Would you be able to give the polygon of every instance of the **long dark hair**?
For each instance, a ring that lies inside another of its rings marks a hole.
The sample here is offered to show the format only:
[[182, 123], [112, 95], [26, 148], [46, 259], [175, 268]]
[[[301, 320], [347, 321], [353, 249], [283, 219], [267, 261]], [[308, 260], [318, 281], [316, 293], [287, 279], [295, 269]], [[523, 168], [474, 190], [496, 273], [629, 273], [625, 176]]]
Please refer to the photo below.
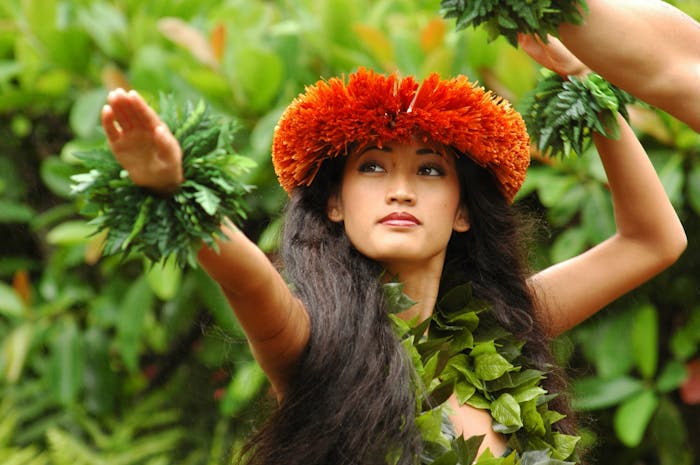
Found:
[[[368, 465], [390, 463], [405, 465], [416, 463], [422, 446], [419, 434], [414, 424], [416, 404], [412, 364], [400, 344], [386, 313], [381, 285], [381, 266], [354, 250], [341, 226], [327, 219], [328, 198], [339, 189], [345, 156], [326, 161], [312, 185], [295, 189], [287, 208], [281, 251], [285, 277], [310, 314], [311, 334], [307, 349], [279, 406], [267, 422], [254, 436], [246, 449], [245, 462], [251, 465]], [[472, 282], [475, 294], [490, 302], [499, 321], [509, 330], [527, 341], [528, 355], [538, 368], [551, 370], [554, 364], [542, 331], [534, 317], [532, 300], [525, 283], [527, 268], [518, 233], [518, 220], [488, 174], [464, 156], [459, 156], [458, 165], [463, 200], [468, 208], [471, 227], [467, 233], [454, 233], [448, 247], [443, 276], [459, 275]], [[554, 377], [548, 387], [551, 392], [560, 392], [559, 377]], [[571, 432], [572, 427], [564, 420], [558, 423], [562, 432]], [[564, 401], [558, 410], [569, 413]], [[442, 289], [454, 284], [444, 279]]]

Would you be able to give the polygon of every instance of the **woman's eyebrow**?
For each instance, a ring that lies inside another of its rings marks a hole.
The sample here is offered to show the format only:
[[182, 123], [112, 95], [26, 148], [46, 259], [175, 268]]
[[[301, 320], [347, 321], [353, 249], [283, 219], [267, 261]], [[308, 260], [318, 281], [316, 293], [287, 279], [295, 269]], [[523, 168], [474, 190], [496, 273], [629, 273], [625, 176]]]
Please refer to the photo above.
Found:
[[435, 155], [442, 156], [444, 155], [440, 152], [432, 148], [428, 147], [424, 147], [416, 150], [416, 154], [421, 155]]
[[392, 147], [384, 145], [385, 146], [378, 147], [380, 146], [368, 146], [363, 149], [359, 152], [359, 155], [361, 155], [368, 151], [373, 150], [379, 150], [385, 152], [391, 152], [393, 151]]

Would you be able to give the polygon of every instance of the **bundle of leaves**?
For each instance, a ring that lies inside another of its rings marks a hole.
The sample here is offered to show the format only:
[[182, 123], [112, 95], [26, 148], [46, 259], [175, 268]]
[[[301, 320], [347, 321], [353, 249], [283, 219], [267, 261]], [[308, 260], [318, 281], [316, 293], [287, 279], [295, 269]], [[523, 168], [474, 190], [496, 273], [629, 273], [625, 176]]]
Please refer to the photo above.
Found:
[[635, 101], [634, 97], [606, 81], [599, 75], [592, 73], [581, 79], [570, 75], [567, 80], [547, 69], [542, 69], [537, 86], [525, 98], [522, 103], [523, 108], [522, 113], [529, 132], [537, 148], [545, 155], [556, 156], [570, 155], [572, 151], [580, 156], [590, 144], [592, 130], [611, 138], [619, 138], [619, 125], [617, 119], [618, 112], [627, 119], [628, 115], [626, 105]]
[[[579, 437], [556, 432], [551, 426], [565, 416], [548, 408], [548, 402], [552, 397], [541, 385], [547, 373], [530, 367], [522, 352], [523, 342], [505, 330], [497, 322], [487, 303], [474, 297], [470, 283], [464, 283], [447, 292], [438, 304], [432, 317], [417, 325], [404, 321], [395, 315], [391, 316], [416, 369], [419, 405], [417, 423], [422, 434], [425, 448], [423, 463], [457, 464], [524, 465], [563, 465], [573, 463], [565, 461], [575, 457], [575, 450]], [[445, 433], [445, 425], [450, 422], [446, 415], [445, 402], [454, 393], [459, 404], [489, 411], [493, 419], [493, 430], [506, 435], [507, 445], [512, 452], [503, 457], [495, 457], [487, 450], [476, 459], [483, 435], [465, 439], [461, 436], [453, 437]], [[390, 283], [385, 286], [388, 305], [393, 312], [407, 309], [414, 303], [401, 292], [400, 284]]]
[[446, 18], [455, 18], [457, 30], [471, 26], [476, 27], [483, 24], [487, 30], [489, 39], [493, 40], [499, 36], [504, 36], [513, 46], [517, 46], [517, 33], [534, 34], [546, 42], [548, 33], [557, 37], [559, 24], [565, 23], [580, 24], [583, 18], [581, 13], [587, 11], [587, 6], [585, 0], [534, 0], [528, 1], [510, 0], [441, 0], [441, 13]]
[[221, 228], [226, 221], [239, 222], [246, 218], [244, 197], [252, 188], [239, 180], [254, 164], [252, 160], [233, 153], [232, 144], [237, 123], [222, 116], [214, 116], [208, 106], [202, 101], [197, 104], [188, 103], [180, 113], [172, 98], [162, 97], [160, 117], [171, 130], [182, 148], [184, 181], [172, 195], [160, 195], [134, 184], [106, 147], [75, 154], [90, 171], [73, 177], [73, 191], [82, 197], [81, 213], [92, 217], [97, 232], [106, 230], [105, 255], [141, 253], [153, 262], [161, 262], [173, 255], [179, 266], [196, 266], [196, 255], [202, 243], [216, 249], [216, 238], [225, 238]]

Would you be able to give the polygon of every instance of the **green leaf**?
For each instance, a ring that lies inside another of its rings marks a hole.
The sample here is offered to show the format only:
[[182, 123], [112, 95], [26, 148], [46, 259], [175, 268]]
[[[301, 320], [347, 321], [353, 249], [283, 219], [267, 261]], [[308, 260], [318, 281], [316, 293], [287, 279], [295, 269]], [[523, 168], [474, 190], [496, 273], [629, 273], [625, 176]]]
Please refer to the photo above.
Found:
[[700, 213], [700, 162], [695, 162], [692, 166], [688, 175], [687, 182], [688, 202], [698, 216]]
[[282, 83], [283, 65], [277, 54], [267, 50], [249, 45], [243, 45], [238, 52], [235, 74], [243, 94], [244, 104], [256, 111], [268, 110]]
[[580, 440], [580, 436], [575, 436], [559, 433], [555, 433], [553, 434], [555, 449], [552, 454], [552, 458], [562, 460], [568, 459], [574, 452], [577, 444]]
[[15, 384], [20, 380], [27, 358], [34, 334], [34, 327], [29, 324], [22, 324], [12, 330], [9, 335], [6, 335], [2, 344], [2, 351], [0, 354], [0, 366], [2, 377], [8, 384]]
[[474, 372], [479, 379], [487, 381], [494, 380], [498, 378], [508, 371], [513, 368], [513, 365], [500, 355], [496, 353], [491, 354], [486, 354], [480, 355], [474, 358], [474, 365], [475, 369]]
[[69, 120], [71, 129], [81, 138], [87, 139], [96, 135], [100, 122], [100, 116], [101, 110], [106, 101], [107, 95], [105, 89], [96, 89], [89, 91], [80, 93], [77, 98], [70, 111]]
[[77, 168], [63, 161], [57, 156], [52, 156], [45, 159], [42, 163], [40, 169], [41, 178], [45, 185], [55, 194], [64, 198], [70, 198], [72, 195], [72, 183], [71, 176], [77, 174]]
[[472, 464], [477, 456], [480, 447], [483, 441], [485, 436], [482, 435], [478, 436], [472, 436], [466, 440], [461, 436], [457, 437], [452, 443], [452, 449], [457, 455], [460, 464]]
[[178, 267], [175, 259], [172, 257], [160, 263], [147, 265], [147, 278], [149, 285], [158, 298], [162, 300], [171, 300], [176, 294], [181, 286], [182, 278], [182, 269]]
[[28, 223], [36, 214], [33, 208], [28, 205], [21, 203], [3, 199], [0, 199], [0, 223]]
[[95, 233], [95, 227], [84, 221], [72, 220], [59, 224], [48, 232], [46, 237], [48, 244], [59, 245], [70, 245], [84, 243], [88, 241], [91, 235]]
[[542, 436], [546, 433], [546, 430], [544, 420], [542, 416], [537, 409], [537, 400], [532, 400], [521, 404], [521, 415], [525, 430], [534, 434]]
[[586, 231], [580, 227], [573, 227], [558, 235], [550, 249], [550, 257], [553, 263], [557, 263], [573, 257], [577, 255], [583, 251], [588, 243], [588, 239]]
[[[497, 398], [490, 406], [491, 414], [494, 420], [505, 428], [499, 428], [499, 432], [504, 433], [508, 433], [513, 432], [522, 427], [523, 425], [520, 406], [518, 403], [510, 394], [504, 393]], [[494, 424], [494, 430], [496, 430], [496, 426]]]
[[674, 390], [681, 386], [688, 377], [688, 372], [684, 363], [676, 360], [669, 360], [664, 367], [656, 380], [656, 389], [661, 393], [666, 393]]
[[10, 317], [14, 317], [18, 318], [23, 316], [26, 309], [26, 307], [24, 303], [13, 287], [2, 282], [0, 282], [0, 314]]
[[658, 360], [658, 318], [656, 308], [650, 304], [646, 304], [637, 309], [631, 331], [632, 350], [638, 368], [644, 378], [649, 379], [653, 377], [656, 372]]
[[82, 389], [85, 369], [85, 354], [83, 338], [74, 319], [69, 317], [64, 317], [55, 326], [55, 331], [51, 346], [49, 377], [51, 390], [57, 401], [66, 406], [77, 402], [79, 393]]
[[153, 302], [153, 294], [145, 277], [138, 278], [127, 290], [120, 307], [120, 317], [117, 324], [117, 343], [121, 357], [129, 371], [134, 372], [138, 369], [139, 364], [138, 359], [140, 352], [142, 334], [145, 326], [146, 315], [152, 310]]
[[255, 361], [252, 360], [246, 363], [241, 364], [236, 367], [235, 375], [231, 381], [221, 402], [220, 410], [223, 414], [229, 416], [235, 415], [252, 401], [266, 383], [267, 379], [265, 374]]
[[616, 232], [616, 227], [609, 194], [601, 184], [595, 183], [588, 184], [587, 195], [587, 199], [583, 206], [582, 213], [582, 223], [590, 244], [597, 244], [612, 236]]
[[572, 403], [575, 409], [582, 410], [592, 410], [606, 408], [616, 405], [641, 392], [644, 388], [644, 384], [639, 380], [626, 376], [622, 376], [610, 379], [606, 379], [595, 377], [582, 378], [574, 381], [573, 385], [574, 399]]
[[639, 445], [644, 437], [644, 433], [650, 420], [658, 404], [659, 399], [652, 389], [645, 389], [622, 403], [616, 411], [614, 417], [614, 429], [620, 441], [628, 447], [635, 447]]

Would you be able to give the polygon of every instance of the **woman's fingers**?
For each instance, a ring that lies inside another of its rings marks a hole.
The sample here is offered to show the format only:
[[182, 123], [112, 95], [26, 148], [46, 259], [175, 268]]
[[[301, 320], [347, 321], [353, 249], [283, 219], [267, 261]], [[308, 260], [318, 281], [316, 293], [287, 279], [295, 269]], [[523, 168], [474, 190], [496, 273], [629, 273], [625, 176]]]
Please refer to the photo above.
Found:
[[587, 66], [565, 47], [562, 42], [552, 36], [548, 36], [546, 44], [540, 38], [527, 35], [519, 34], [519, 44], [524, 51], [540, 64], [563, 76], [567, 76], [571, 75], [582, 76], [589, 72]]
[[116, 118], [111, 106], [106, 104], [102, 109], [101, 116], [101, 121], [107, 137], [110, 142], [116, 141], [120, 136], [121, 132], [117, 126]]

